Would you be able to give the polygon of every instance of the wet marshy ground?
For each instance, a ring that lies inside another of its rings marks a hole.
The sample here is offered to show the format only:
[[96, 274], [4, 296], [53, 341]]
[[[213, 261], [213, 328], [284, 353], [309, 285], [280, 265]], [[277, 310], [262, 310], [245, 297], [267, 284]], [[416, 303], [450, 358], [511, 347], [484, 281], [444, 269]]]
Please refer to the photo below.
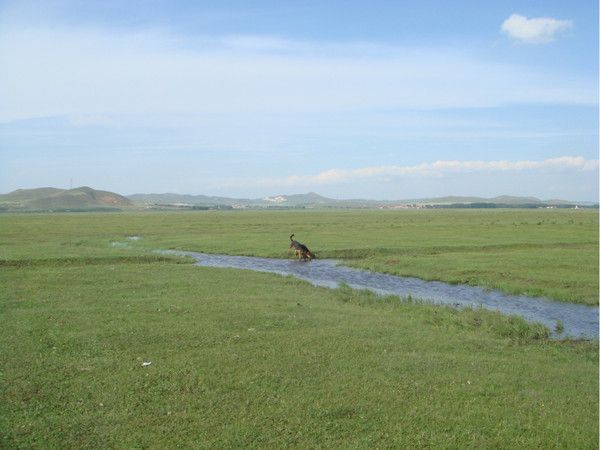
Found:
[[575, 338], [598, 339], [598, 307], [552, 301], [544, 298], [510, 295], [494, 290], [488, 290], [473, 286], [457, 285], [434, 281], [427, 281], [415, 278], [390, 275], [346, 267], [335, 260], [315, 260], [306, 262], [289, 259], [277, 259], [197, 253], [196, 252], [168, 251], [172, 253], [189, 256], [195, 259], [197, 265], [211, 267], [232, 268], [275, 273], [283, 275], [291, 275], [309, 282], [314, 285], [335, 288], [342, 282], [355, 289], [366, 289], [382, 294], [390, 294], [458, 307], [482, 307], [511, 315], [518, 315], [531, 322], [538, 322], [545, 325], [552, 331], [555, 338]]

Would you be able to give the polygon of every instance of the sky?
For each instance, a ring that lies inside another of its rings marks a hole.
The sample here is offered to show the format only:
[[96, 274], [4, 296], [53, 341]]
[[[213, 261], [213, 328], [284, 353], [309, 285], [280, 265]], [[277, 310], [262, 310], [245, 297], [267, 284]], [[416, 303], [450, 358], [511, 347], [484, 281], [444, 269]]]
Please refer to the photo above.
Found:
[[596, 0], [410, 1], [136, 1], [0, 1], [0, 194], [19, 188], [89, 186], [122, 194], [167, 192], [252, 198], [313, 191], [333, 198], [409, 199], [451, 195], [515, 195], [598, 202], [598, 4]]

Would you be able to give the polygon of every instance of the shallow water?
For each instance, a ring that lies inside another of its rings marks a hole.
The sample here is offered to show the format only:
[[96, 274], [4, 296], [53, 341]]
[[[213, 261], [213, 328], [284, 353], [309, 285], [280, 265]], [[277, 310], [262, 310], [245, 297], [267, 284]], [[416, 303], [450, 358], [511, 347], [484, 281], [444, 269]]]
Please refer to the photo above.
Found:
[[[593, 339], [598, 339], [598, 307], [558, 302], [542, 298], [508, 295], [495, 290], [487, 290], [477, 287], [450, 284], [407, 277], [402, 277], [356, 269], [340, 265], [338, 261], [325, 259], [306, 262], [289, 259], [276, 259], [196, 253], [197, 252], [168, 251], [168, 253], [190, 256], [197, 260], [196, 264], [200, 266], [243, 269], [289, 275], [305, 280], [314, 285], [335, 288], [342, 282], [355, 289], [366, 289], [382, 294], [389, 294], [420, 299], [439, 304], [447, 304], [459, 307], [482, 307], [507, 314], [522, 316], [526, 321], [543, 323], [552, 331], [554, 337], [563, 338], [567, 337]], [[564, 330], [559, 335], [554, 331], [558, 321], [563, 322]]]

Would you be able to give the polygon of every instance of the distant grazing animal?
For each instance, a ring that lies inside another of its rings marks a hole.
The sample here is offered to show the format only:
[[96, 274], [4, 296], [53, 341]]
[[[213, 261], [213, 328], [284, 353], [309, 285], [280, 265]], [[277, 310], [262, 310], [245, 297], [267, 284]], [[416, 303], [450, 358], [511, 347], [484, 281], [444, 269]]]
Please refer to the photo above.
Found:
[[304, 245], [293, 239], [294, 235], [293, 233], [290, 237], [291, 244], [289, 248], [294, 248], [295, 253], [299, 260], [310, 260], [315, 258], [314, 254]]

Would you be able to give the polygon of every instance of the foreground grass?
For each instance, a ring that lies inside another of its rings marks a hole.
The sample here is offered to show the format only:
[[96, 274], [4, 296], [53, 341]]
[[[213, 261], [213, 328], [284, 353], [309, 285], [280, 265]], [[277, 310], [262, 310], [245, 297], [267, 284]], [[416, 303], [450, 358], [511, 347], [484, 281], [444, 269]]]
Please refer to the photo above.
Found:
[[[320, 257], [341, 258], [348, 265], [387, 273], [495, 288], [510, 293], [545, 296], [564, 301], [598, 305], [598, 211], [552, 210], [438, 210], [434, 211], [288, 211], [284, 212], [264, 211], [106, 214], [0, 215], [0, 264], [47, 259], [114, 257], [118, 255], [125, 257], [148, 255], [149, 249], [172, 248], [207, 252], [276, 257], [287, 257], [288, 236], [293, 232]], [[127, 241], [126, 236], [142, 236], [141, 241]]]
[[[315, 288], [297, 280], [269, 274], [196, 267], [163, 260], [72, 261], [66, 265], [50, 258], [33, 266], [9, 266], [0, 269], [0, 362], [0, 448], [131, 447], [264, 447], [407, 447], [594, 448], [598, 441], [598, 344], [546, 341], [543, 329], [526, 325], [523, 321], [479, 310], [459, 311], [387, 299], [375, 301], [370, 293]], [[142, 362], [153, 362], [143, 369]]]

